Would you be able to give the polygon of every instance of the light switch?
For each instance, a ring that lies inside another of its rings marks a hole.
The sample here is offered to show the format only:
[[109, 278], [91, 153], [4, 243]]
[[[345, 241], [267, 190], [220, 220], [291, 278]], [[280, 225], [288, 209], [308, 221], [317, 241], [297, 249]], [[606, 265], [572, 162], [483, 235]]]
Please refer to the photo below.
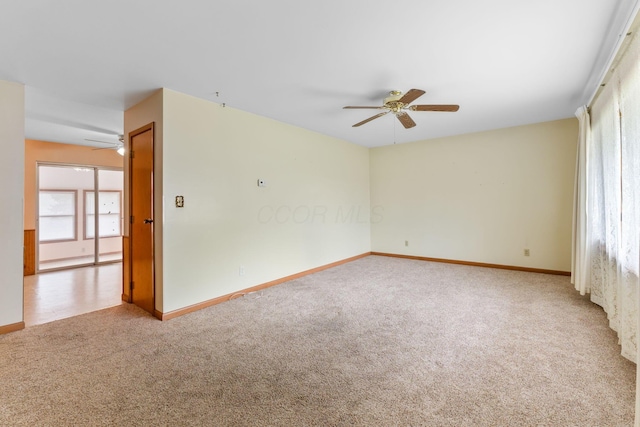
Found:
[[175, 200], [175, 204], [177, 208], [183, 208], [184, 206], [184, 197], [182, 196], [176, 196]]

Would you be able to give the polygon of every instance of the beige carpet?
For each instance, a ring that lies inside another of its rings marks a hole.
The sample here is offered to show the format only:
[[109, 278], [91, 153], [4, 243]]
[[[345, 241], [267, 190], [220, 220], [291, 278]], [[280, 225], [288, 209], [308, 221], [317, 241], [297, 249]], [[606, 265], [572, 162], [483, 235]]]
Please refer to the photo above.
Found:
[[635, 394], [635, 365], [620, 356], [615, 333], [608, 328], [605, 313], [573, 290], [567, 277], [478, 268], [371, 256], [166, 322], [159, 322], [132, 306], [125, 305], [0, 336], [0, 426], [78, 426], [83, 425], [204, 426], [632, 426]]

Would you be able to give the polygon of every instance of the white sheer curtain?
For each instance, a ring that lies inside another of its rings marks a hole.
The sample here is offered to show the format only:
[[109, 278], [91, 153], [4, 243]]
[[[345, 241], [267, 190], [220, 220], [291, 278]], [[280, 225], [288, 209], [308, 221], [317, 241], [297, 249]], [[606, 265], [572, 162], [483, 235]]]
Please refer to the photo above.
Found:
[[640, 39], [637, 38], [618, 67], [621, 119], [621, 204], [622, 208], [621, 215], [620, 246], [619, 258], [621, 287], [623, 292], [621, 318], [622, 351], [623, 355], [633, 352], [635, 361], [637, 350], [638, 315], [639, 307], [638, 295], [640, 283], [639, 275], [640, 265], [640, 146]]
[[607, 314], [611, 328], [620, 333], [620, 311], [619, 268], [618, 257], [621, 189], [620, 184], [620, 122], [617, 85], [611, 80], [592, 107], [592, 137], [588, 162], [587, 193], [589, 218], [588, 231], [589, 241], [588, 245], [590, 269], [591, 300], [601, 306]]
[[590, 292], [589, 257], [589, 253], [587, 249], [588, 238], [587, 193], [587, 148], [591, 143], [591, 134], [589, 113], [587, 107], [583, 106], [578, 109], [575, 114], [579, 121], [579, 134], [574, 195], [572, 246], [571, 283], [574, 284], [576, 289], [583, 295]]
[[640, 251], [640, 40], [636, 37], [615, 70], [611, 79], [591, 107], [590, 130], [585, 129], [590, 117], [580, 108], [576, 114], [580, 121], [581, 144], [579, 148], [575, 202], [572, 278], [577, 290], [583, 293], [590, 293], [591, 300], [602, 307], [607, 314], [610, 325], [618, 334], [622, 355], [635, 362], [638, 358], [637, 333], [639, 327], [638, 306]]
[[[628, 351], [638, 350], [637, 335], [640, 325], [640, 319], [638, 315], [640, 300], [640, 141], [640, 40], [636, 35], [624, 59], [618, 67], [621, 117], [621, 188], [622, 192], [621, 199], [622, 208], [621, 219], [621, 232], [620, 271], [621, 287], [625, 293], [622, 312], [628, 315], [629, 319], [623, 319], [622, 324], [629, 329], [622, 331], [623, 337], [627, 337], [629, 344]], [[635, 426], [640, 427], [640, 370], [637, 370], [636, 387], [636, 407]], [[636, 356], [636, 362], [640, 361], [640, 357]], [[625, 351], [623, 339], [623, 355]]]
[[[607, 314], [611, 328], [617, 332], [623, 356], [635, 362], [639, 361], [637, 337], [640, 326], [640, 140], [640, 37], [634, 35], [625, 54], [614, 70], [611, 78], [600, 95], [591, 106], [590, 118], [586, 110], [582, 108], [575, 113], [580, 122], [580, 140], [576, 173], [576, 192], [574, 198], [574, 231], [572, 263], [572, 282], [582, 294], [589, 293], [592, 301], [601, 306]], [[636, 413], [635, 426], [640, 427], [640, 370], [637, 370], [636, 389]]]

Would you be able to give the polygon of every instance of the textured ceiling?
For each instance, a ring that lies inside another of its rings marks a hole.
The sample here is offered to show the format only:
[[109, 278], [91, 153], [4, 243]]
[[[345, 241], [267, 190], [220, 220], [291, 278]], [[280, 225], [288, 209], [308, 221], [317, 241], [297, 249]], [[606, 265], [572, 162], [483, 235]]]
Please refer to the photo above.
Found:
[[[459, 0], [453, 1], [397, 0], [393, 2], [373, 0], [273, 1], [242, 0], [228, 1], [193, 0], [171, 1], [114, 0], [99, 2], [80, 0], [11, 0], [0, 3], [0, 79], [26, 84], [26, 133], [28, 138], [83, 144], [88, 138], [115, 142], [122, 131], [122, 112], [160, 87], [164, 87], [370, 147], [571, 117], [578, 106], [587, 103], [597, 88], [638, 7], [638, 0], [547, 0], [529, 1], [497, 0]], [[373, 110], [342, 110], [344, 105], [379, 105], [390, 90], [406, 90], [417, 87], [427, 92], [416, 103], [461, 105], [458, 113], [410, 112], [418, 126], [407, 131], [391, 114], [354, 129], [351, 125], [377, 113]]]

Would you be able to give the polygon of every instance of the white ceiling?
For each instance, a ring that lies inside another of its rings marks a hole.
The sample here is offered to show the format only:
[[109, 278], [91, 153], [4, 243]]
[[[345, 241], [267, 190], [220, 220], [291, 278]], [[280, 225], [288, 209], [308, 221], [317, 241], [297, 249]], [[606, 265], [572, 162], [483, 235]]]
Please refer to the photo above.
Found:
[[[639, 0], [451, 0], [447, 1], [409, 0], [287, 0], [179, 1], [133, 0], [88, 1], [84, 0], [8, 0], [0, 3], [0, 79], [26, 84], [26, 134], [28, 138], [83, 144], [87, 138], [117, 142], [117, 135], [123, 131], [123, 111], [158, 89], [164, 87], [370, 147], [565, 118], [591, 99], [637, 10]], [[344, 105], [379, 105], [389, 90], [406, 90], [417, 87], [427, 92], [415, 104], [460, 104], [458, 113], [410, 112], [418, 126], [407, 131], [391, 114], [354, 129], [351, 125], [377, 113], [373, 110], [342, 110]]]

